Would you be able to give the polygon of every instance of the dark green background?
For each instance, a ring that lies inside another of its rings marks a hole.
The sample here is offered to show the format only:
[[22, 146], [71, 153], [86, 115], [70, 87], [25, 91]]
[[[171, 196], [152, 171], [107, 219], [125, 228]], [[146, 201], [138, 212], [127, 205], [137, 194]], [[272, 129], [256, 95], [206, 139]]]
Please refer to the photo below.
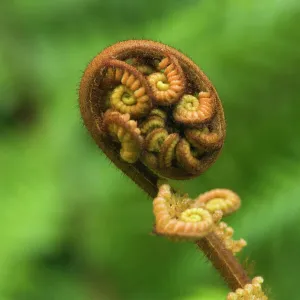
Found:
[[299, 99], [300, 33], [300, 0], [220, 0], [216, 1], [178, 0], [127, 1], [65, 0], [42, 1], [34, 0], [3, 0], [0, 5], [0, 136], [0, 300], [94, 300], [98, 299], [161, 300], [212, 300], [225, 299], [228, 290], [216, 272], [191, 243], [174, 244], [162, 238], [151, 236], [153, 219], [151, 201], [101, 154], [83, 126], [78, 109], [77, 90], [83, 70], [91, 59], [105, 47], [117, 41], [132, 38], [143, 38], [157, 40], [177, 48], [187, 54], [205, 71], [216, 87], [222, 100], [228, 125], [226, 143], [221, 157], [209, 171], [195, 180], [177, 183], [178, 187], [194, 196], [216, 187], [233, 189], [241, 196], [243, 203], [241, 210], [228, 221], [235, 229], [235, 238], [243, 237], [249, 242], [240, 259], [247, 262], [254, 275], [262, 275], [273, 299], [299, 299], [300, 229], [299, 223], [300, 209], [300, 103]]

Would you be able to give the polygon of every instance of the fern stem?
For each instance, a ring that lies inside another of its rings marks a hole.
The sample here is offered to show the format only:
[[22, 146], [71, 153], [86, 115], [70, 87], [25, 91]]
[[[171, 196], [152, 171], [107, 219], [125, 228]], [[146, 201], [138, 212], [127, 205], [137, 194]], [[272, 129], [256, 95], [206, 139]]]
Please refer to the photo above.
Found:
[[239, 288], [243, 288], [246, 284], [251, 282], [245, 271], [241, 265], [231, 251], [227, 250], [223, 244], [222, 240], [214, 233], [210, 233], [210, 234], [198, 241], [196, 243], [199, 248], [211, 262], [215, 268], [220, 274], [223, 278], [231, 290], [234, 291]]

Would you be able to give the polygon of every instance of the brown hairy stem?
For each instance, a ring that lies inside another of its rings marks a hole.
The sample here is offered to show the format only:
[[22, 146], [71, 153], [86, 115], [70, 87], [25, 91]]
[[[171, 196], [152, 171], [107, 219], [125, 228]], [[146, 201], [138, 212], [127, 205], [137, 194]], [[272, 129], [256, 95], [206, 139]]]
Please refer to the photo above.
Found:
[[234, 291], [239, 288], [242, 288], [251, 281], [243, 268], [231, 251], [225, 248], [223, 242], [216, 234], [212, 232], [205, 237], [197, 241], [196, 244], [203, 252], [224, 279], [231, 290]]
[[[84, 123], [98, 146], [111, 161], [151, 197], [155, 198], [158, 193], [158, 182], [161, 178], [182, 179], [188, 179], [198, 176], [204, 172], [215, 162], [221, 151], [225, 139], [226, 129], [224, 114], [221, 102], [214, 87], [204, 73], [187, 57], [175, 49], [153, 41], [132, 40], [118, 43], [107, 48], [94, 58], [86, 69], [82, 78], [79, 91], [80, 109]], [[196, 243], [220, 273], [230, 288], [234, 291], [238, 288], [242, 288], [250, 281], [245, 272], [231, 251], [227, 250], [222, 240], [215, 233], [211, 232]]]

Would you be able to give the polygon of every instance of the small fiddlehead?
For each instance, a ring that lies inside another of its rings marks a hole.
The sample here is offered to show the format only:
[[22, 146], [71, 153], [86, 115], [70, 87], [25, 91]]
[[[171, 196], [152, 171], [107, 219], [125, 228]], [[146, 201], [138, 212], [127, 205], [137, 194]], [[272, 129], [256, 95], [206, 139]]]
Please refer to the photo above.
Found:
[[238, 195], [232, 191], [227, 189], [215, 189], [202, 194], [196, 198], [195, 203], [195, 205], [199, 206], [203, 206], [212, 213], [218, 210], [222, 210], [224, 216], [226, 216], [234, 212], [240, 208], [241, 202], [241, 201]]
[[79, 91], [80, 110], [85, 124], [97, 144], [109, 159], [154, 199], [154, 210], [156, 221], [156, 233], [177, 239], [196, 240], [196, 243], [224, 278], [233, 291], [248, 284], [250, 280], [233, 254], [239, 251], [243, 243], [232, 241], [232, 229], [219, 223], [221, 216], [231, 213], [239, 207], [240, 203], [237, 195], [220, 190], [205, 194], [193, 201], [187, 195], [183, 196], [172, 192], [171, 188], [166, 184], [161, 185], [158, 192], [157, 182], [161, 179], [190, 179], [203, 173], [215, 162], [223, 146], [226, 130], [224, 115], [222, 105], [215, 89], [204, 73], [187, 57], [175, 49], [157, 42], [141, 40], [132, 40], [118, 43], [107, 48], [94, 58], [86, 69], [82, 78]]
[[192, 207], [192, 200], [186, 195], [181, 196], [180, 194], [172, 193], [171, 188], [167, 183], [160, 186], [158, 194], [153, 203], [153, 208], [156, 219], [156, 225], [155, 229], [156, 233], [170, 237], [185, 239], [196, 240], [205, 236], [210, 232], [214, 230], [215, 224], [219, 221], [222, 216], [222, 211], [217, 211], [212, 214], [206, 209], [198, 207]]
[[104, 116], [103, 121], [104, 130], [117, 142], [121, 143], [120, 157], [125, 161], [129, 163], [133, 163], [138, 160], [143, 143], [143, 139], [139, 128], [138, 129], [136, 121], [130, 120], [130, 114], [123, 114], [123, 115], [118, 112], [112, 111], [107, 111]]
[[224, 222], [220, 222], [218, 225], [214, 230], [215, 234], [221, 239], [222, 239], [226, 248], [227, 249], [231, 251], [234, 255], [242, 250], [247, 244], [247, 243], [244, 239], [234, 240], [232, 238], [234, 232], [233, 228], [229, 226]]
[[156, 72], [148, 76], [148, 81], [150, 85], [153, 92], [154, 97], [158, 105], [171, 105], [179, 101], [184, 91], [185, 87], [185, 78], [181, 67], [178, 61], [174, 56], [170, 56], [162, 59], [158, 66], [160, 72]]
[[[114, 87], [109, 95], [111, 108], [122, 113], [129, 113], [132, 118], [138, 118], [148, 114], [152, 106], [152, 103], [149, 96], [149, 90], [147, 94], [148, 87], [146, 83], [145, 79], [142, 74], [133, 67], [129, 65], [124, 62], [116, 60], [112, 60], [104, 63], [107, 68], [103, 70], [106, 74], [107, 79], [104, 76], [104, 80], [109, 81], [112, 87]], [[115, 87], [113, 86], [118, 85]]]
[[202, 124], [210, 120], [215, 112], [214, 104], [214, 100], [211, 96], [209, 92], [200, 92], [198, 98], [194, 96], [190, 95], [184, 95], [180, 101], [176, 106], [173, 113], [174, 119], [180, 123], [187, 124], [192, 126], [198, 124]]
[[256, 277], [254, 278], [253, 278], [252, 282], [246, 285], [243, 289], [239, 288], [234, 292], [228, 294], [227, 299], [228, 300], [247, 300], [245, 299], [254, 300], [267, 300], [268, 298], [264, 293], [262, 290], [261, 284], [263, 283], [263, 278], [261, 277]]
[[168, 132], [163, 128], [157, 128], [150, 132], [146, 137], [145, 144], [145, 148], [149, 151], [156, 152], [160, 152], [162, 144], [167, 137], [168, 136]]
[[190, 144], [199, 149], [203, 150], [204, 149], [210, 150], [217, 149], [221, 147], [224, 141], [224, 137], [222, 133], [218, 127], [215, 128], [210, 130], [207, 126], [203, 126], [202, 128], [190, 128], [185, 130], [185, 135]]

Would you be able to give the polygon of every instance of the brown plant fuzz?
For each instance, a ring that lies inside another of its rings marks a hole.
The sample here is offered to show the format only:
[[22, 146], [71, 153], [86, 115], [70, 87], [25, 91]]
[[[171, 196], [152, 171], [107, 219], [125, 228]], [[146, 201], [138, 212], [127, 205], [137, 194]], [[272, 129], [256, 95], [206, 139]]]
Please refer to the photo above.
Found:
[[[156, 201], [155, 211], [158, 215], [157, 224], [157, 232], [172, 237], [182, 236], [194, 240], [200, 238], [196, 243], [211, 261], [233, 291], [246, 285], [250, 280], [230, 250], [226, 249], [224, 242], [225, 238], [221, 238], [213, 231], [220, 217], [220, 211], [226, 214], [237, 208], [237, 203], [226, 198], [225, 202], [211, 203], [199, 200], [199, 206], [195, 208], [187, 198], [179, 206], [176, 199], [163, 200], [163, 196], [157, 198], [158, 189], [157, 184], [161, 178], [180, 179], [188, 179], [198, 176], [207, 170], [216, 160], [222, 148], [225, 137], [225, 121], [222, 105], [215, 89], [204, 73], [187, 57], [175, 49], [160, 43], [146, 40], [130, 40], [115, 44], [105, 49], [93, 59], [87, 67], [82, 78], [79, 91], [80, 110], [85, 125], [100, 148], [111, 161]], [[221, 208], [211, 212], [206, 206]], [[172, 201], [178, 205], [177, 209], [172, 208]], [[181, 211], [186, 204], [186, 209]]]

